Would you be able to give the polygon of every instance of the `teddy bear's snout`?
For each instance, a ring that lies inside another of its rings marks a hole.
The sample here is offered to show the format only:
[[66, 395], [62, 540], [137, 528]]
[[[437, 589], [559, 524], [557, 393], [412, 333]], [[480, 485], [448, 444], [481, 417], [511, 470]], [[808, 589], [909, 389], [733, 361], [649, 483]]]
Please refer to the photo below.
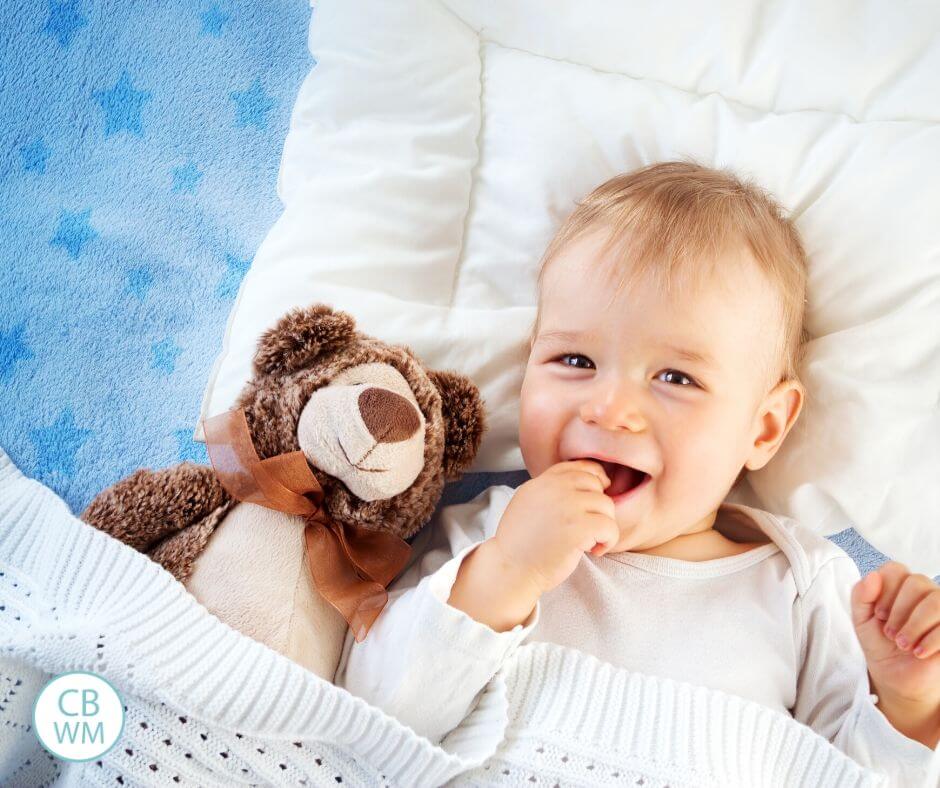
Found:
[[419, 430], [421, 423], [415, 408], [407, 399], [396, 393], [384, 388], [371, 387], [362, 391], [358, 398], [358, 406], [365, 426], [378, 443], [395, 443], [409, 439]]
[[373, 362], [348, 368], [339, 374], [327, 385], [315, 391], [301, 413], [297, 428], [297, 437], [300, 448], [315, 467], [338, 478], [355, 495], [366, 502], [389, 498], [407, 489], [418, 476], [425, 463], [425, 420], [405, 378], [389, 363]]

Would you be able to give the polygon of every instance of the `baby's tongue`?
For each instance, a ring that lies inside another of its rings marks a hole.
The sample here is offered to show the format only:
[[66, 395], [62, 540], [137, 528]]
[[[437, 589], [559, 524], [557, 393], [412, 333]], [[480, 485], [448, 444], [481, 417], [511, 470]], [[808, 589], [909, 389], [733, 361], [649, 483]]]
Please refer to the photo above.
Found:
[[604, 461], [603, 465], [608, 476], [611, 480], [611, 485], [603, 492], [612, 497], [624, 493], [638, 484], [641, 479], [642, 474], [637, 470], [618, 464]]

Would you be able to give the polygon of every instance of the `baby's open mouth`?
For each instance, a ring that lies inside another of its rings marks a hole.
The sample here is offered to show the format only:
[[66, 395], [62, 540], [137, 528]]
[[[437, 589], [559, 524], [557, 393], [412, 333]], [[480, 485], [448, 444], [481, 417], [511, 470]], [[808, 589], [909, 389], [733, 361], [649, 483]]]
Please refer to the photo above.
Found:
[[608, 461], [599, 460], [611, 481], [610, 486], [604, 490], [605, 494], [611, 497], [615, 497], [636, 488], [650, 478], [649, 474], [631, 467]]

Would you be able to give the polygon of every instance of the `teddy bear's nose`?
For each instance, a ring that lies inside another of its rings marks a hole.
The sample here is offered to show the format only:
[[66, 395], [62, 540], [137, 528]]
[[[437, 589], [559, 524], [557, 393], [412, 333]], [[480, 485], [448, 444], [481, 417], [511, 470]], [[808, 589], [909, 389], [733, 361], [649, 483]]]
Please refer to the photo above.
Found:
[[418, 415], [413, 404], [403, 396], [384, 388], [370, 387], [361, 392], [358, 399], [358, 405], [365, 425], [377, 442], [393, 443], [409, 439], [421, 427]]

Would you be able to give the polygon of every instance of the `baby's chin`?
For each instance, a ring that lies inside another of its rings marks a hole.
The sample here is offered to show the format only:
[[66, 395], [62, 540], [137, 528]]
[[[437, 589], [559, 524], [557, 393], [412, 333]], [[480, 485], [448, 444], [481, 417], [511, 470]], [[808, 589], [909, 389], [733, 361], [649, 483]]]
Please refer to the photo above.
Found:
[[646, 535], [647, 539], [634, 528], [625, 528], [618, 523], [621, 528], [621, 534], [617, 544], [608, 552], [612, 553], [636, 551], [649, 549], [663, 543], [663, 541], [654, 537], [650, 538]]
[[613, 553], [640, 550], [656, 546], [664, 541], [660, 538], [650, 529], [642, 518], [639, 521], [634, 517], [617, 514], [617, 523], [619, 535], [616, 545], [609, 552]]
[[609, 552], [632, 552], [649, 550], [660, 546], [670, 541], [677, 535], [665, 522], [661, 512], [650, 502], [633, 510], [628, 506], [617, 506], [616, 511], [616, 520], [620, 534], [616, 547]]

